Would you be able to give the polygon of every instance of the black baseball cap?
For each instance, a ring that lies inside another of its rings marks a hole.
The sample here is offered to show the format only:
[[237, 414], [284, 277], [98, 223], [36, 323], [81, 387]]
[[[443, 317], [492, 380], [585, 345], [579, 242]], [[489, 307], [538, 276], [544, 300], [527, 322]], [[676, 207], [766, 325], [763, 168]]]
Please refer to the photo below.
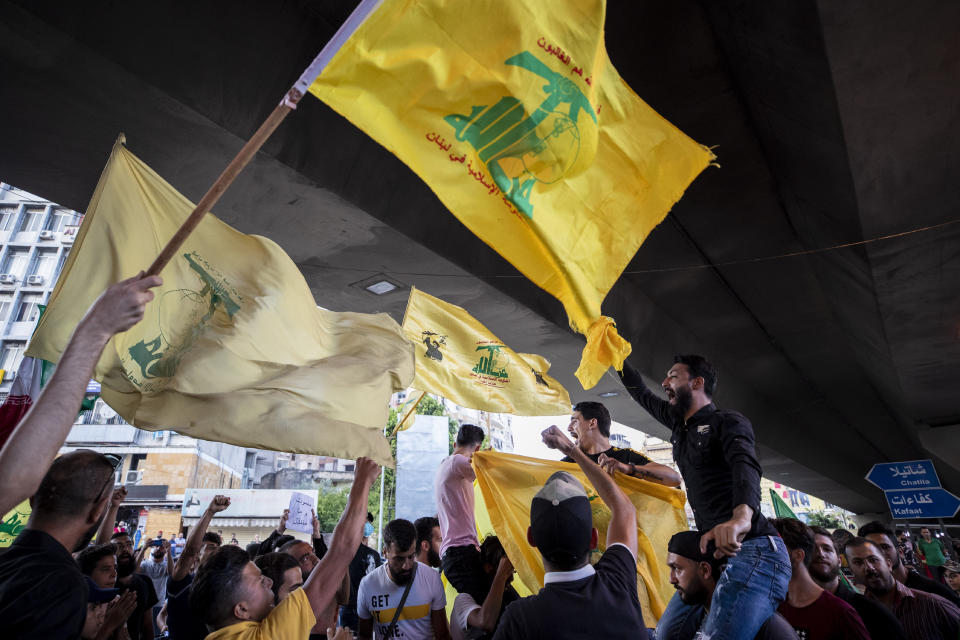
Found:
[[546, 559], [559, 563], [569, 563], [580, 559], [590, 550], [593, 525], [592, 513], [589, 500], [582, 484], [570, 472], [558, 471], [552, 475], [534, 497], [531, 504], [531, 534], [535, 545]]

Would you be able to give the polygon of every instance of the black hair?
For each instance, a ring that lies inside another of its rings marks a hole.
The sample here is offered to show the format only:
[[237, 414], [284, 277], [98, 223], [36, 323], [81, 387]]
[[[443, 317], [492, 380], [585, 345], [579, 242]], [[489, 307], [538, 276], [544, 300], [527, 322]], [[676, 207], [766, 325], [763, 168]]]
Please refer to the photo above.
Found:
[[117, 531], [112, 534], [111, 536], [111, 540], [114, 540], [120, 537], [130, 537], [130, 536], [129, 532], [122, 530], [121, 531]]
[[813, 532], [808, 526], [799, 520], [794, 518], [778, 518], [771, 521], [779, 533], [789, 551], [800, 550], [804, 552], [803, 565], [809, 567], [812, 561], [815, 544]]
[[417, 547], [418, 553], [421, 548], [421, 544], [424, 540], [432, 544], [432, 539], [433, 529], [440, 526], [438, 518], [430, 516], [426, 516], [417, 519], [414, 523], [417, 534]]
[[461, 447], [481, 444], [484, 439], [484, 433], [482, 428], [472, 424], [464, 424], [459, 427], [456, 439], [456, 445]]
[[817, 535], [823, 536], [830, 539], [835, 551], [838, 555], [843, 552], [839, 549], [836, 541], [833, 537], [828, 530], [820, 526], [814, 525], [809, 526], [815, 537]]
[[676, 355], [673, 362], [683, 364], [688, 368], [690, 378], [702, 377], [704, 381], [704, 394], [712, 398], [715, 392], [718, 381], [718, 375], [714, 367], [707, 359], [702, 356], [693, 354], [688, 354], [684, 355]]
[[374, 517], [372, 513], [370, 512], [367, 513], [367, 518], [366, 518], [369, 523], [373, 523], [374, 519]]
[[109, 459], [100, 453], [84, 449], [62, 455], [53, 462], [43, 478], [33, 497], [32, 509], [34, 515], [42, 519], [51, 517], [56, 519], [84, 515], [94, 501], [105, 496], [109, 499], [114, 485], [109, 481], [113, 476], [113, 466]]
[[222, 546], [222, 539], [220, 535], [214, 532], [207, 531], [204, 535], [202, 539], [202, 543], [211, 542], [215, 543], [219, 546]]
[[404, 519], [395, 519], [390, 522], [384, 527], [383, 534], [383, 546], [386, 550], [393, 543], [397, 549], [402, 551], [408, 549], [415, 544], [417, 537], [417, 530], [413, 523]]
[[245, 548], [251, 561], [254, 561], [258, 556], [259, 551], [261, 543], [256, 542], [252, 542], [247, 544]]
[[221, 548], [201, 565], [192, 583], [190, 598], [190, 606], [194, 615], [203, 621], [210, 629], [215, 630], [231, 624], [235, 621], [233, 610], [237, 602], [241, 599], [243, 586], [242, 575], [244, 569], [250, 561], [246, 551], [231, 545]]
[[597, 421], [598, 429], [603, 436], [610, 437], [610, 432], [611, 418], [608, 410], [602, 403], [589, 401], [582, 401], [574, 405], [573, 410], [580, 413], [583, 418], [587, 420], [596, 419]]
[[505, 551], [497, 536], [493, 535], [488, 535], [481, 544], [480, 549], [480, 554], [481, 564], [488, 564], [495, 568], [497, 567], [501, 559], [506, 556]]
[[300, 568], [298, 562], [291, 556], [286, 553], [278, 552], [271, 552], [258, 557], [254, 562], [265, 576], [272, 580], [272, 589], [274, 596], [274, 605], [279, 603], [278, 597], [279, 589], [282, 585], [283, 579], [283, 574], [288, 570], [297, 568], [299, 576]]
[[279, 545], [276, 549], [279, 552], [283, 553], [287, 553], [296, 545], [301, 543], [308, 544], [306, 541], [300, 540], [290, 535], [290, 539], [286, 541]]
[[859, 547], [867, 545], [871, 546], [883, 557], [882, 553], [875, 543], [862, 536], [855, 536], [845, 543], [844, 552], [851, 547]]
[[[872, 534], [881, 534], [887, 536], [892, 546], [897, 548], [898, 542], [892, 530], [879, 521], [871, 521], [860, 527], [857, 532], [857, 536], [863, 538]], [[849, 540], [847, 544], [852, 543]]]
[[89, 546], [78, 553], [76, 557], [76, 561], [82, 573], [87, 576], [91, 575], [97, 564], [104, 557], [116, 555], [117, 550], [115, 545], [111, 543]]

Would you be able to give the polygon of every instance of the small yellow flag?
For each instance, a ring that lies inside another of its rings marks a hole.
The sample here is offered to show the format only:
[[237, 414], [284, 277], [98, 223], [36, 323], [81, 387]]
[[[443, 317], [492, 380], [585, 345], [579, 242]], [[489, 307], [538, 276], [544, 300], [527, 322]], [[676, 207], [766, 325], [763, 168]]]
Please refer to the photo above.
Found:
[[[208, 213], [161, 275], [164, 281], [139, 324], [110, 340], [95, 370], [105, 401], [131, 424], [150, 430], [171, 429], [199, 438], [252, 447], [353, 458], [364, 454], [392, 467], [392, 455], [383, 434], [391, 393], [405, 388], [413, 376], [413, 352], [399, 325], [385, 314], [333, 313], [317, 307], [307, 283], [291, 259], [270, 239], [240, 233]], [[74, 247], [27, 351], [32, 356], [58, 362], [73, 330], [91, 303], [108, 285], [140, 271], [154, 258], [191, 212], [193, 205], [118, 142], [100, 179]]]
[[713, 159], [713, 154], [665, 120], [636, 95], [613, 68], [604, 47], [605, 0], [470, 0], [384, 0], [333, 57], [309, 90], [384, 146], [416, 172], [460, 221], [531, 280], [563, 303], [572, 327], [589, 340], [577, 375], [585, 389], [594, 386], [609, 366], [620, 368], [631, 346], [618, 335], [613, 321], [601, 315], [601, 302], [650, 232], [665, 216], [690, 183]]
[[444, 396], [465, 407], [487, 411], [528, 416], [567, 414], [572, 410], [568, 393], [558, 382], [547, 374], [550, 363], [537, 354], [517, 354], [463, 309], [429, 295], [412, 287], [402, 327], [408, 339], [415, 343], [416, 372], [412, 387]]
[[[606, 531], [611, 514], [577, 464], [551, 461], [493, 452], [482, 451], [474, 455], [473, 462], [477, 477], [475, 510], [480, 538], [494, 532], [503, 545], [522, 582], [529, 591], [536, 593], [543, 584], [544, 570], [540, 553], [527, 542], [531, 502], [534, 496], [554, 472], [563, 470], [572, 473], [584, 485], [591, 500], [594, 527], [599, 531], [599, 548], [590, 560], [595, 561], [605, 549]], [[615, 481], [636, 507], [638, 532], [638, 592], [645, 623], [652, 628], [663, 613], [666, 603], [674, 592], [666, 565], [667, 544], [674, 533], [688, 528], [684, 511], [685, 497], [681, 490], [618, 474]]]

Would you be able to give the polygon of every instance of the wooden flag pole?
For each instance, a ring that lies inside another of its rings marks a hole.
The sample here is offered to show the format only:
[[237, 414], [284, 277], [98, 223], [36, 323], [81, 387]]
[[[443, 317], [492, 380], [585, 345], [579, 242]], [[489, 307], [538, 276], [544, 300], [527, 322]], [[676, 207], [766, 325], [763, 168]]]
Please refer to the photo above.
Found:
[[362, 0], [353, 12], [302, 74], [261, 126], [225, 169], [148, 269], [145, 275], [157, 275], [170, 261], [189, 235], [198, 225], [205, 214], [209, 211], [287, 115], [293, 110], [326, 65], [370, 14], [378, 7], [381, 0]]
[[295, 107], [302, 94], [292, 88], [284, 100], [277, 106], [229, 164], [202, 198], [188, 217], [147, 270], [146, 275], [157, 275], [170, 261], [189, 235], [199, 224], [205, 214], [210, 210], [283, 120]]

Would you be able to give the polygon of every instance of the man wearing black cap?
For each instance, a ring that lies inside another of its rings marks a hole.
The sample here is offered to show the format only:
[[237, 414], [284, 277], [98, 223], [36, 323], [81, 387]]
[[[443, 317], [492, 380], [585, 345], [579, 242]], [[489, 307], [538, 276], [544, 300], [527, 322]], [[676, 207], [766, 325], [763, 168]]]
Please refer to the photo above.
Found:
[[606, 550], [594, 567], [588, 563], [590, 551], [597, 547], [598, 533], [593, 525], [590, 501], [584, 488], [576, 478], [567, 472], [554, 473], [532, 500], [528, 542], [541, 552], [545, 569], [544, 588], [536, 595], [512, 602], [505, 611], [493, 640], [549, 638], [553, 639], [594, 637], [608, 639], [642, 637], [645, 631], [637, 589], [636, 555], [637, 545], [636, 509], [609, 475], [593, 462], [554, 425], [541, 434], [545, 443], [569, 456], [579, 465], [597, 493], [610, 510], [611, 516], [607, 531]]
[[[689, 640], [694, 638], [710, 608], [711, 600], [719, 578], [726, 563], [725, 559], [717, 559], [712, 552], [704, 553], [700, 550], [701, 534], [696, 531], [683, 531], [674, 535], [668, 543], [667, 565], [670, 569], [670, 580], [676, 590], [678, 598], [688, 607], [683, 616], [676, 616], [670, 619], [662, 617], [656, 629], [655, 640]], [[796, 640], [797, 636], [790, 624], [779, 613], [775, 613], [763, 624], [755, 640]]]
[[[656, 419], [672, 430], [673, 455], [686, 485], [687, 497], [693, 511], [698, 531], [702, 533], [701, 550], [711, 541], [716, 545], [716, 554], [730, 558], [713, 595], [714, 602], [699, 631], [703, 637], [730, 640], [750, 640], [786, 596], [790, 575], [790, 561], [784, 544], [773, 527], [760, 512], [760, 487], [761, 467], [756, 457], [754, 433], [750, 421], [740, 413], [718, 409], [711, 401], [717, 384], [717, 372], [706, 359], [697, 355], [676, 356], [662, 384], [668, 400], [662, 399], [647, 388], [639, 372], [626, 362], [621, 377], [632, 397]], [[686, 615], [685, 607], [675, 595], [661, 618]]]

